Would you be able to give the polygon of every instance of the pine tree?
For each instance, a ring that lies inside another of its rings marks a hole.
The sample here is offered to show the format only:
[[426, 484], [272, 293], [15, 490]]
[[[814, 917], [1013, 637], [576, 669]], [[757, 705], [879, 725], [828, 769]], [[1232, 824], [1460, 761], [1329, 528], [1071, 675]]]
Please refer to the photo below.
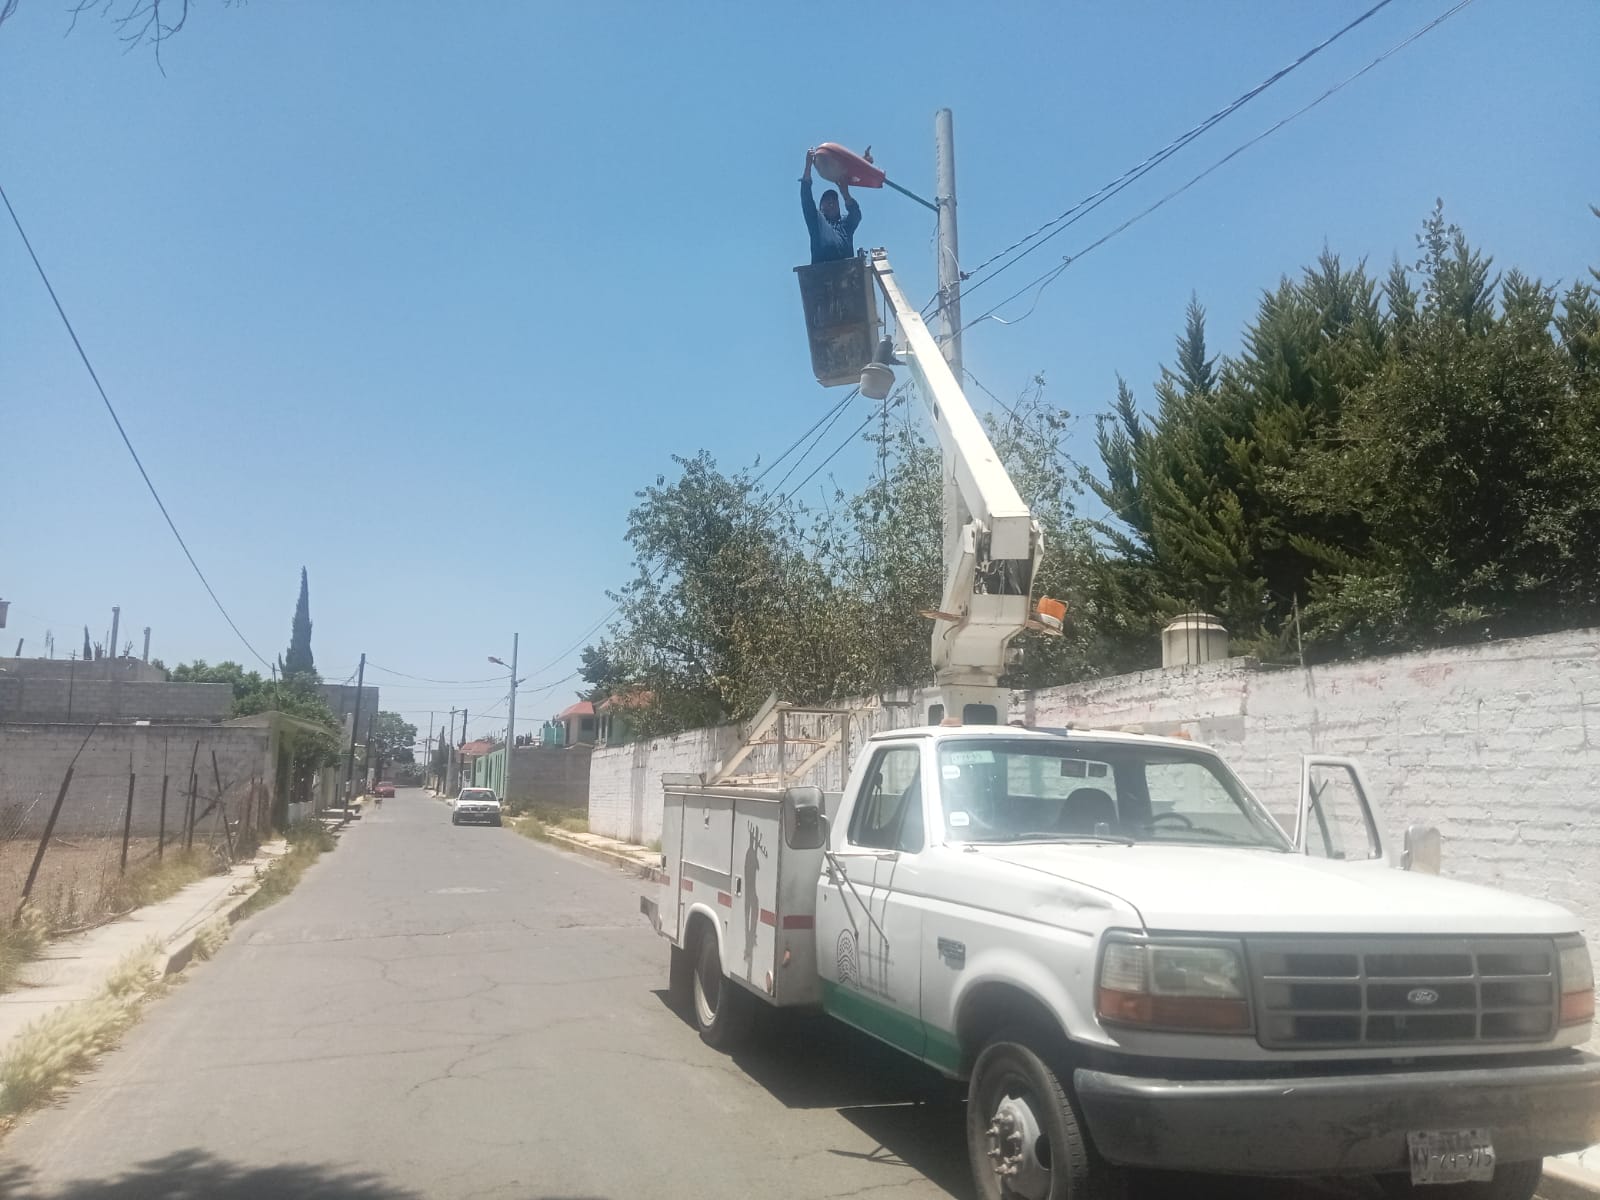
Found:
[[89, 661], [93, 659], [93, 654], [89, 632], [86, 625], [83, 631], [83, 648], [81, 654], [82, 660]]
[[309, 614], [309, 600], [307, 572], [303, 566], [301, 575], [300, 588], [292, 625], [291, 641], [282, 661], [283, 674], [286, 679], [298, 676], [315, 676], [315, 666], [311, 646], [312, 624]]

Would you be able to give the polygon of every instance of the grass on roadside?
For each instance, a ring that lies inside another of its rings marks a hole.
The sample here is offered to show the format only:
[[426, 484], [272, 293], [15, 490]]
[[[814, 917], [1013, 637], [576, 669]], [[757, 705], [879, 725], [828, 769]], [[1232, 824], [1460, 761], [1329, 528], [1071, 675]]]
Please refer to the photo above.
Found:
[[557, 809], [530, 807], [510, 816], [510, 825], [522, 835], [543, 841], [550, 841], [550, 831], [582, 833], [589, 833], [589, 824], [587, 816]]
[[4, 993], [15, 981], [23, 966], [39, 955], [48, 937], [48, 921], [38, 910], [30, 907], [24, 909], [19, 919], [14, 923], [0, 916], [0, 971], [0, 993]]
[[187, 886], [225, 869], [227, 864], [208, 848], [195, 847], [189, 850], [178, 849], [159, 860], [148, 860], [108, 883], [105, 892], [107, 906], [112, 913], [123, 914], [133, 909], [165, 900]]
[[269, 906], [285, 896], [293, 889], [309, 866], [336, 844], [334, 836], [319, 821], [307, 820], [291, 825], [286, 832], [287, 851], [264, 870], [258, 889], [237, 909], [237, 917], [241, 919]]
[[[185, 887], [225, 868], [226, 864], [210, 848], [198, 847], [186, 851], [176, 847], [159, 860], [152, 858], [131, 867], [126, 874], [105, 873], [99, 888], [96, 910], [114, 916], [167, 899]], [[52, 903], [48, 898], [42, 903], [29, 902], [15, 923], [0, 914], [0, 994], [12, 987], [25, 964], [37, 958], [50, 938], [77, 927], [82, 915], [75, 904]]]
[[88, 1000], [64, 1007], [30, 1024], [11, 1044], [10, 1052], [0, 1065], [0, 1121], [12, 1117], [46, 1100], [120, 1040], [121, 1036], [137, 1019], [141, 1003], [155, 982], [153, 962], [158, 946], [152, 941], [123, 960], [113, 971], [99, 994]]

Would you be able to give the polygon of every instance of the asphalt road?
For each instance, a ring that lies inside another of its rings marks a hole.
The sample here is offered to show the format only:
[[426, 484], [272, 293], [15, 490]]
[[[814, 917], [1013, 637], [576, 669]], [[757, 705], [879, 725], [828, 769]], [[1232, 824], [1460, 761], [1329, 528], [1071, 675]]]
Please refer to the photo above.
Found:
[[[881, 1194], [905, 1199], [970, 1196], [959, 1094], [933, 1074], [823, 1019], [775, 1023], [752, 1051], [730, 1058], [708, 1049], [665, 1003], [666, 948], [637, 913], [638, 880], [493, 827], [451, 827], [446, 806], [408, 788], [352, 828], [285, 901], [243, 922], [213, 962], [199, 964], [59, 1106], [31, 1117], [0, 1146], [0, 1196], [32, 1200], [234, 1200], [300, 1197], [318, 1200], [532, 1200], [537, 1197], [808, 1198]], [[1140, 1197], [1193, 1200], [1353, 1195], [1328, 1188], [1175, 1178], [1139, 1180]]]

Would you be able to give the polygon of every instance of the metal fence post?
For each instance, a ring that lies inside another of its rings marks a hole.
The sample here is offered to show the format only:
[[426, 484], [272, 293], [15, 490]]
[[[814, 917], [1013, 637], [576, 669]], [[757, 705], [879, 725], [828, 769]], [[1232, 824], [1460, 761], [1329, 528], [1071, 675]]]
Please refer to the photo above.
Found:
[[225, 837], [225, 842], [230, 866], [234, 861], [234, 855], [232, 834], [228, 823], [223, 785], [220, 779], [220, 772], [216, 751], [212, 750], [211, 755], [215, 785], [217, 789], [217, 803], [220, 819]]
[[125, 875], [127, 868], [128, 856], [136, 781], [136, 776], [132, 769], [132, 756], [130, 752], [130, 770], [122, 836], [119, 875]]
[[70, 785], [75, 767], [68, 765], [34, 857], [21, 894], [21, 899], [13, 919], [13, 925], [19, 921], [22, 913], [27, 904], [45, 853]]
[[168, 792], [170, 776], [164, 774], [161, 790], [159, 816], [157, 858], [157, 862], [163, 861], [164, 856], [165, 831]]

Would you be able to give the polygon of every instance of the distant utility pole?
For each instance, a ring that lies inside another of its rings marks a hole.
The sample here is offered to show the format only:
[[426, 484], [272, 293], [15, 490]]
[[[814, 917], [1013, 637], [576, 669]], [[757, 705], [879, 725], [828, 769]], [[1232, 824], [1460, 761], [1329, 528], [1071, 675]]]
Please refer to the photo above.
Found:
[[358, 668], [357, 693], [352, 721], [352, 729], [345, 774], [345, 798], [347, 807], [352, 796], [350, 790], [353, 779], [356, 737], [359, 729], [364, 683], [365, 652], [360, 657]]
[[455, 732], [455, 715], [459, 710], [452, 708], [449, 714], [448, 727], [441, 727], [439, 735], [441, 749], [447, 751], [443, 768], [439, 773], [439, 789], [448, 793], [449, 787], [449, 776], [453, 759], [453, 749], [449, 748]]
[[510, 676], [509, 709], [505, 751], [506, 755], [501, 784], [501, 799], [509, 803], [510, 793], [509, 791], [512, 755], [515, 743], [515, 695], [517, 687], [518, 639], [520, 635], [513, 633], [513, 657], [509, 665], [497, 657], [489, 656], [489, 662], [509, 668]]
[[151, 627], [146, 626], [143, 630], [143, 649], [141, 658], [143, 662], [149, 663], [149, 655], [151, 632]]
[[120, 620], [120, 607], [115, 605], [112, 609], [112, 622], [107, 650], [107, 657], [113, 659], [119, 657], [117, 646]]

